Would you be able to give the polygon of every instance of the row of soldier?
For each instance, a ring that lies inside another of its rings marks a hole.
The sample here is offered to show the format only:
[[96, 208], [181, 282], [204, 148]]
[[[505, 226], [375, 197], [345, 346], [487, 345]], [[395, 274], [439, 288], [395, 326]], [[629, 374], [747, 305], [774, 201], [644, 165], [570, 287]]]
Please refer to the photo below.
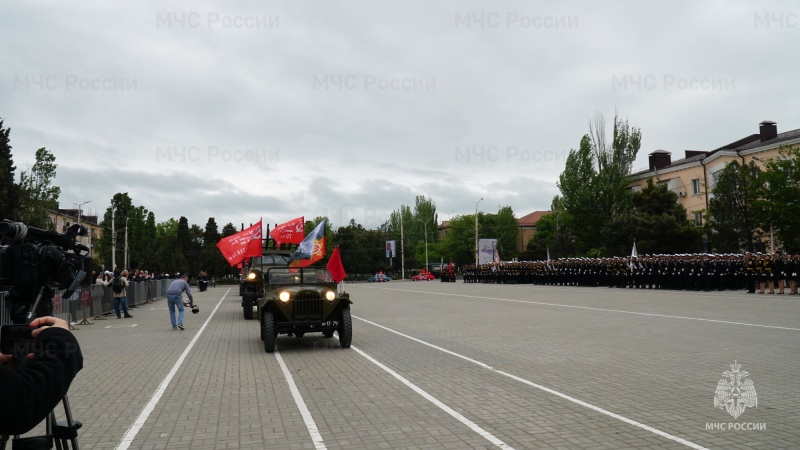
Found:
[[656, 289], [691, 290], [702, 291], [747, 289], [749, 293], [764, 293], [768, 287], [770, 294], [798, 294], [798, 273], [800, 269], [800, 255], [750, 253], [740, 254], [696, 254], [650, 255], [602, 258], [562, 258], [546, 261], [504, 262], [465, 266], [462, 271], [465, 283], [526, 283], [550, 285]]

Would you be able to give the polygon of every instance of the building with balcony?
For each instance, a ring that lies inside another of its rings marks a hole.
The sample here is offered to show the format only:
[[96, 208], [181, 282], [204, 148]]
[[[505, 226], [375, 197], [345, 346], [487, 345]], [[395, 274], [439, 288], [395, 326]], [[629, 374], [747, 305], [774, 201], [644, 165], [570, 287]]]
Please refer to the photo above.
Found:
[[103, 228], [98, 223], [98, 217], [95, 215], [83, 215], [81, 211], [77, 209], [58, 209], [49, 211], [49, 218], [53, 229], [59, 233], [64, 233], [68, 227], [74, 224], [79, 223], [88, 229], [87, 236], [77, 238], [77, 242], [90, 248], [92, 258], [96, 257], [94, 249], [94, 243], [102, 237]]
[[759, 132], [745, 137], [713, 150], [686, 150], [683, 158], [673, 161], [671, 151], [657, 150], [649, 154], [649, 168], [631, 174], [629, 186], [632, 191], [639, 191], [646, 187], [648, 179], [652, 178], [655, 184], [664, 185], [678, 195], [678, 201], [685, 207], [688, 217], [698, 225], [703, 225], [703, 216], [708, 209], [710, 194], [718, 173], [733, 160], [746, 165], [753, 161], [758, 165], [763, 166], [765, 161], [779, 156], [779, 148], [783, 146], [800, 147], [800, 128], [779, 134], [776, 122], [764, 121], [759, 124]]

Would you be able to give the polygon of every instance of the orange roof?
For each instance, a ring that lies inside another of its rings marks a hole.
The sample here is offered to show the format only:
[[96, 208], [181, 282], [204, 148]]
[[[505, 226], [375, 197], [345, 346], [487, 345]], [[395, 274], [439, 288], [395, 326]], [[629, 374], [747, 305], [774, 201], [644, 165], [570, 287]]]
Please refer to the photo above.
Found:
[[538, 221], [544, 216], [551, 213], [551, 211], [536, 211], [529, 214], [518, 219], [518, 224], [521, 226], [535, 226]]

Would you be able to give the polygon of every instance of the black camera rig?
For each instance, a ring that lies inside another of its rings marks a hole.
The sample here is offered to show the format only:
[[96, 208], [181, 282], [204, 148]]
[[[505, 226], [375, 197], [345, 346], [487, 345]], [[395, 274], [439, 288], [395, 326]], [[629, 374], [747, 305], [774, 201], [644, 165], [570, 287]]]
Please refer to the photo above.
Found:
[[[35, 318], [52, 314], [53, 289], [66, 289], [64, 295], [67, 299], [78, 287], [88, 287], [92, 280], [86, 275], [91, 272], [92, 260], [88, 248], [75, 242], [77, 237], [87, 235], [87, 229], [80, 225], [73, 225], [63, 234], [27, 226], [18, 222], [0, 221], [0, 291], [6, 291], [4, 307], [11, 323], [3, 323], [0, 335], [0, 352], [21, 357], [36, 350], [29, 325]], [[30, 438], [15, 438], [14, 448], [51, 448], [54, 438], [58, 448], [68, 448], [68, 442], [77, 450], [77, 431], [82, 425], [73, 419], [66, 394], [62, 400], [67, 418], [66, 422], [56, 422], [54, 412], [50, 412], [46, 418], [47, 435]], [[0, 449], [4, 448], [9, 436], [3, 436], [0, 440]]]

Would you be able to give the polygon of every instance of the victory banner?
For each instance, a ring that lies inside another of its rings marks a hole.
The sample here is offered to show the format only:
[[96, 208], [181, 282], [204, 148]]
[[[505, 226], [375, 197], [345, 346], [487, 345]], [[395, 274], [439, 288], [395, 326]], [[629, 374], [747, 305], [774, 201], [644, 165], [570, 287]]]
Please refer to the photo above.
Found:
[[276, 226], [270, 233], [270, 235], [278, 246], [284, 243], [289, 243], [300, 244], [304, 238], [304, 216], [300, 217]]
[[262, 256], [262, 222], [260, 219], [258, 223], [238, 233], [221, 239], [216, 245], [231, 266], [235, 266], [240, 264], [248, 257], [258, 257]]

